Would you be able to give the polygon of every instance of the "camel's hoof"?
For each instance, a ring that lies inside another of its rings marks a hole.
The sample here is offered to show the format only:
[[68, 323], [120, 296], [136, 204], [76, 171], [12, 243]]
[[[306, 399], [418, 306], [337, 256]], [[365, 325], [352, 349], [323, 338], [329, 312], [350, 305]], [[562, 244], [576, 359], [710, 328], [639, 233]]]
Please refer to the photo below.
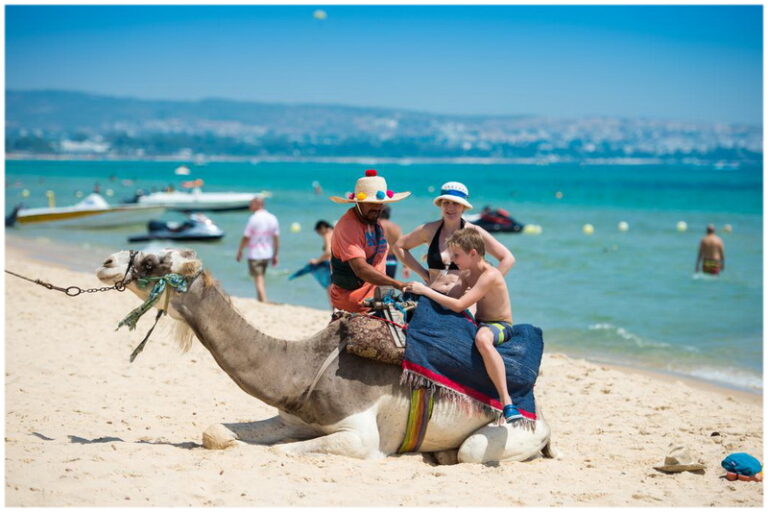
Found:
[[237, 438], [234, 433], [221, 424], [215, 424], [208, 427], [202, 434], [203, 445], [206, 449], [217, 450], [221, 450], [237, 445]]

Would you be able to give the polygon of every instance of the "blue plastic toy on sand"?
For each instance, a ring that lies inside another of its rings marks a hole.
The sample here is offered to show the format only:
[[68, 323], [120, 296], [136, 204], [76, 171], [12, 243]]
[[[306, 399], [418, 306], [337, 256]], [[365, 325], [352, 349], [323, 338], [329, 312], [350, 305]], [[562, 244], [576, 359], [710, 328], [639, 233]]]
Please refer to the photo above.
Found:
[[747, 477], [753, 477], [762, 472], [762, 465], [756, 458], [746, 453], [741, 452], [728, 455], [721, 463], [722, 467], [729, 473]]

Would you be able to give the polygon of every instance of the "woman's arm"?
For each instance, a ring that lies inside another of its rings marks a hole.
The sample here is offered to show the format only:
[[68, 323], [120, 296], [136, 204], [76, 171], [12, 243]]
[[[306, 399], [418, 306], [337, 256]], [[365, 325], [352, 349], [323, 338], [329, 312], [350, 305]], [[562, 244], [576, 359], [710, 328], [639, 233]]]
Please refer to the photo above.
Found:
[[410, 252], [409, 250], [426, 242], [426, 223], [414, 229], [411, 233], [400, 237], [394, 245], [395, 251], [399, 251], [402, 258], [403, 263], [418, 274], [425, 282], [429, 282], [429, 271], [423, 267]]
[[516, 261], [510, 250], [493, 237], [493, 236], [480, 226], [472, 225], [482, 236], [485, 242], [486, 252], [490, 254], [498, 260], [499, 262], [497, 266], [498, 270], [504, 275], [509, 271]]

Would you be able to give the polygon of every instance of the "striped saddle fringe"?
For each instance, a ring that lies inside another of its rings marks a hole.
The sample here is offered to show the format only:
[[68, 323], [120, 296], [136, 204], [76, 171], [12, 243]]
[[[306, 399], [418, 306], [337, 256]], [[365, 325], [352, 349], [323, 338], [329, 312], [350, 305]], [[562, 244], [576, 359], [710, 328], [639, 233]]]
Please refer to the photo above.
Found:
[[398, 452], [401, 453], [418, 451], [423, 441], [427, 426], [431, 417], [434, 403], [434, 390], [423, 387], [411, 390], [410, 404], [405, 435]]

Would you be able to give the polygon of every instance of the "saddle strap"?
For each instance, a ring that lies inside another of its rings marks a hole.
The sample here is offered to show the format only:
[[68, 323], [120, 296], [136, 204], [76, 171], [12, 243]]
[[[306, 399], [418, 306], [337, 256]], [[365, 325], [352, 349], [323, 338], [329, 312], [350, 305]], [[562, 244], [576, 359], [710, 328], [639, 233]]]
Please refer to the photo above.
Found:
[[318, 370], [302, 401], [305, 401], [309, 398], [317, 383], [330, 365], [336, 358], [338, 358], [341, 352], [347, 346], [347, 341], [342, 340], [339, 345], [332, 350]]

